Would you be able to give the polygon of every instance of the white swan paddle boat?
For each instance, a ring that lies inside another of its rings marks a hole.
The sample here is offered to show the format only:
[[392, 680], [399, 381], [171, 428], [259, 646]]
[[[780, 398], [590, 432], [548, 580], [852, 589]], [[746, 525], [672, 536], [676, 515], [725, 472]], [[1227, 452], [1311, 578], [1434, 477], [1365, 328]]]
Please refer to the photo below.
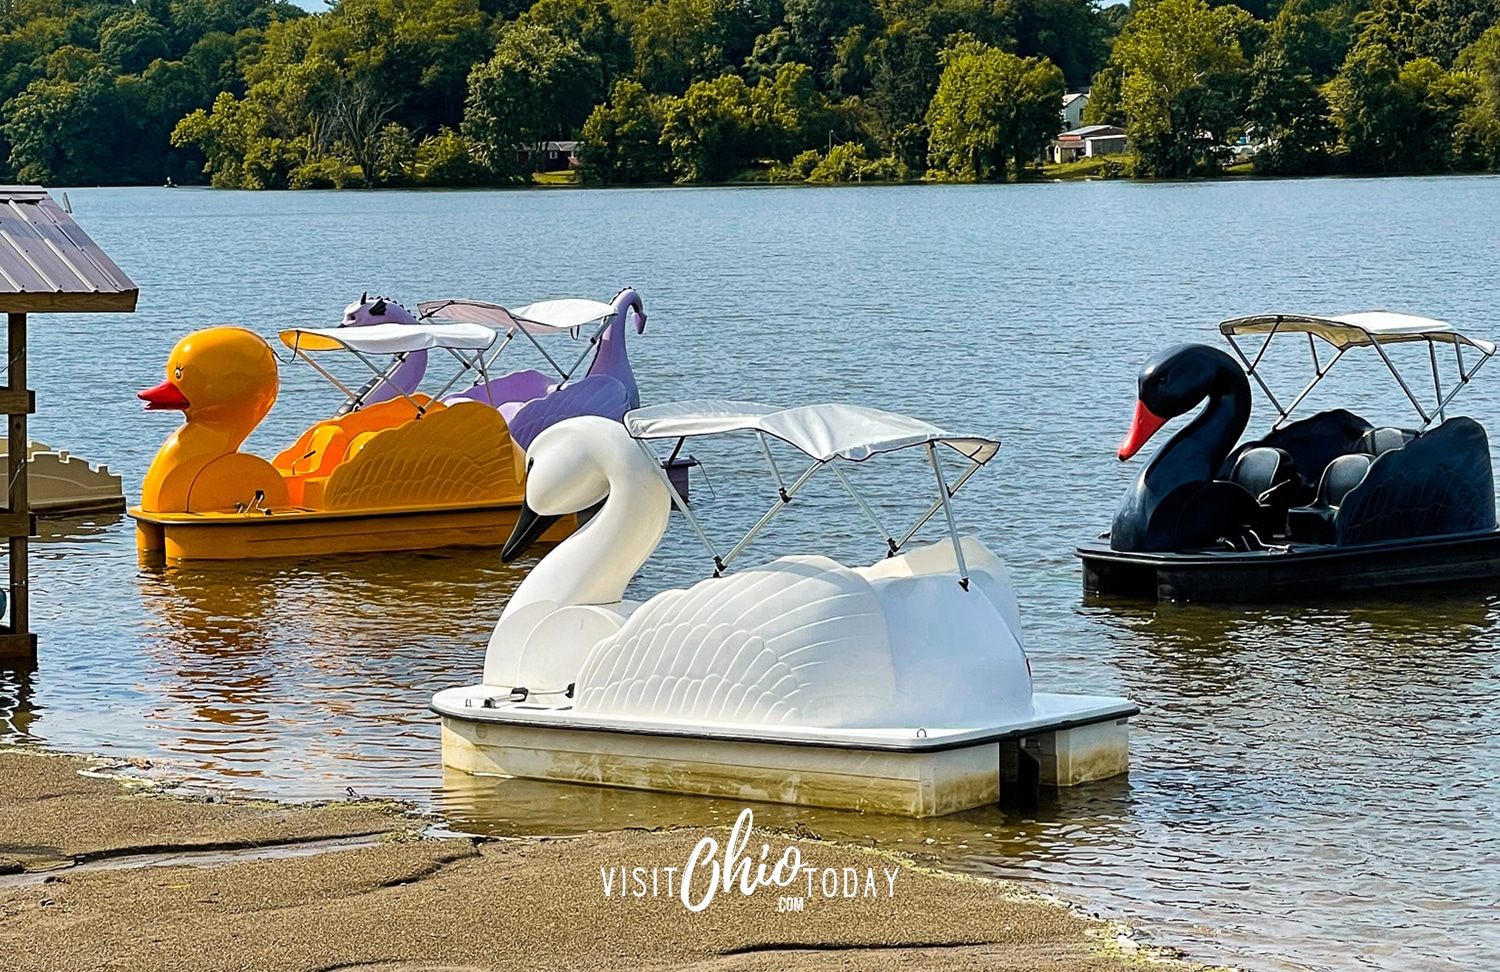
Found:
[[[555, 518], [599, 506], [597, 514], [537, 563], [513, 595], [489, 639], [482, 684], [437, 692], [431, 706], [441, 716], [444, 765], [466, 772], [931, 817], [999, 801], [1004, 787], [1070, 786], [1125, 773], [1128, 763], [1128, 719], [1140, 710], [1126, 698], [1034, 693], [1014, 589], [1003, 563], [975, 537], [959, 535], [949, 500], [999, 449], [995, 439], [955, 434], [905, 416], [846, 404], [777, 409], [745, 402], [695, 401], [632, 410], [621, 424], [586, 415], [543, 429], [527, 451], [526, 508], [502, 556], [520, 556]], [[776, 484], [774, 504], [738, 543], [721, 553], [670, 481], [652, 442], [737, 432], [756, 437]], [[881, 536], [885, 557], [870, 566], [848, 567], [820, 555], [790, 556], [730, 573], [729, 568], [752, 540], [826, 468]], [[904, 534], [889, 531], [840, 466], [907, 449], [923, 453], [936, 481], [935, 497]], [[627, 586], [664, 536], [675, 501], [712, 559], [712, 576], [685, 590], [665, 590], [641, 604], [623, 599]], [[795, 479], [784, 478], [770, 445], [776, 439], [812, 460]], [[917, 532], [940, 513], [949, 536], [937, 544], [905, 549]], [[951, 484], [944, 462], [966, 462]]]

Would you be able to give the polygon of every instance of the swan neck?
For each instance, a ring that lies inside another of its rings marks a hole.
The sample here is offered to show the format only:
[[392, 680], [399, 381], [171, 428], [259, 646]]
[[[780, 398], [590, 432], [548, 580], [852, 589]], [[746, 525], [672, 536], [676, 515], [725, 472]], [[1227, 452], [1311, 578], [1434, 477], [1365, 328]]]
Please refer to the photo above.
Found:
[[1248, 383], [1242, 373], [1221, 369], [1215, 376], [1208, 389], [1204, 408], [1189, 424], [1173, 436], [1151, 461], [1150, 466], [1159, 469], [1173, 469], [1173, 456], [1189, 450], [1194, 465], [1206, 466], [1189, 470], [1191, 479], [1212, 479], [1240, 438], [1248, 424], [1251, 408]]

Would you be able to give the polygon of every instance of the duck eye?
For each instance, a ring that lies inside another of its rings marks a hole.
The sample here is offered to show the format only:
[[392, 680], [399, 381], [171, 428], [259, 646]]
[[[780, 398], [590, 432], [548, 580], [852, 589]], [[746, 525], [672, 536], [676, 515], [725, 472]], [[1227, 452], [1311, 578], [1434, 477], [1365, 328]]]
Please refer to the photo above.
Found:
[[183, 372], [182, 368], [179, 366], [174, 369], [174, 379], [179, 380], [182, 378]]

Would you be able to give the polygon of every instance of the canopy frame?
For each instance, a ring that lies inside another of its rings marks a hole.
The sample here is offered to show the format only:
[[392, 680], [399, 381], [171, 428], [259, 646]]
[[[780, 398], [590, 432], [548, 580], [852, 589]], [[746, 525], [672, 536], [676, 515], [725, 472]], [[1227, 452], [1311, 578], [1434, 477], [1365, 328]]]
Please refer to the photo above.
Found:
[[308, 364], [346, 396], [346, 402], [337, 410], [336, 415], [348, 414], [363, 407], [368, 396], [383, 385], [388, 386], [415, 408], [418, 419], [426, 414], [432, 402], [436, 402], [470, 370], [477, 370], [481, 377], [481, 382], [488, 383], [488, 371], [483, 349], [476, 350], [439, 346], [460, 364], [455, 373], [425, 405], [392, 381], [396, 372], [411, 352], [406, 351], [393, 354], [391, 363], [382, 369], [368, 353], [340, 341], [340, 347], [354, 356], [373, 374], [374, 380], [358, 391], [352, 390], [322, 365], [301, 346], [301, 330], [293, 330], [294, 337], [289, 346], [294, 355]]
[[[631, 427], [627, 413], [626, 429], [651, 462], [656, 473], [712, 560], [714, 578], [720, 577], [767, 526], [780, 514], [821, 470], [828, 468], [881, 538], [887, 558], [894, 557], [939, 511], [943, 511], [963, 590], [970, 590], [970, 578], [951, 501], [965, 483], [993, 457], [999, 441], [983, 439], [995, 448], [980, 451], [976, 459], [953, 446], [969, 463], [950, 488], [937, 452], [938, 442], [979, 440], [971, 436], [942, 436], [882, 449], [875, 453], [919, 447], [925, 452], [934, 476], [937, 496], [898, 540], [882, 523], [878, 515], [838, 463], [862, 461], [837, 454], [817, 456], [790, 439], [781, 439], [811, 458], [811, 463], [789, 485], [769, 446], [768, 437], [774, 434], [748, 424], [683, 434], [654, 434]], [[769, 509], [722, 555], [671, 479], [665, 465], [651, 444], [656, 439], [676, 440], [670, 453], [677, 456], [687, 439], [747, 431], [754, 432], [777, 493]]]
[[[1220, 324], [1220, 331], [1278, 414], [1272, 429], [1280, 428], [1353, 346], [1371, 346], [1421, 420], [1418, 432], [1425, 432], [1436, 422], [1445, 421], [1448, 407], [1496, 352], [1495, 345], [1466, 337], [1442, 322], [1432, 321], [1432, 329], [1382, 332], [1349, 320], [1286, 315], [1231, 319]], [[1284, 407], [1260, 371], [1264, 355], [1279, 333], [1291, 333], [1295, 330], [1306, 334], [1313, 367], [1313, 378]], [[1427, 344], [1433, 387], [1432, 400], [1425, 405], [1383, 346], [1388, 343], [1420, 342]], [[1452, 344], [1458, 380], [1445, 392], [1436, 347], [1440, 343]], [[1237, 339], [1247, 333], [1265, 333], [1265, 339], [1251, 357]], [[1317, 338], [1323, 340], [1335, 351], [1325, 365], [1318, 355]], [[1463, 348], [1466, 344], [1480, 356], [1466, 368]], [[1340, 342], [1329, 334], [1348, 330], [1354, 336]], [[1269, 329], [1261, 330], [1269, 318]]]
[[[418, 319], [424, 321], [459, 320], [442, 316], [443, 311], [459, 305], [478, 306], [504, 319], [485, 324], [503, 332], [503, 338], [492, 351], [485, 364], [490, 368], [519, 333], [544, 357], [558, 377], [558, 387], [564, 387], [597, 349], [614, 316], [613, 308], [579, 325], [562, 327], [520, 316], [497, 304], [456, 298], [420, 303]], [[576, 341], [591, 325], [594, 329], [588, 336], [586, 345], [571, 365], [566, 367], [553, 356], [538, 338], [544, 335], [567, 334]]]

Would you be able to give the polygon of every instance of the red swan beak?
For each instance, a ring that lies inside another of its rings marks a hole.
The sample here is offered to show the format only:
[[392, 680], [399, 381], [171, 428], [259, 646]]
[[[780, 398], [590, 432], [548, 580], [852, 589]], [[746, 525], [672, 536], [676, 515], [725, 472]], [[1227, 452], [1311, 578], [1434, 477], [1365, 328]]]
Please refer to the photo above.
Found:
[[189, 406], [189, 402], [182, 392], [170, 379], [156, 386], [139, 392], [137, 397], [146, 402], [146, 410], [184, 410]]
[[1129, 434], [1119, 447], [1118, 458], [1123, 462], [1134, 456], [1146, 443], [1168, 420], [1153, 413], [1142, 402], [1138, 402]]

